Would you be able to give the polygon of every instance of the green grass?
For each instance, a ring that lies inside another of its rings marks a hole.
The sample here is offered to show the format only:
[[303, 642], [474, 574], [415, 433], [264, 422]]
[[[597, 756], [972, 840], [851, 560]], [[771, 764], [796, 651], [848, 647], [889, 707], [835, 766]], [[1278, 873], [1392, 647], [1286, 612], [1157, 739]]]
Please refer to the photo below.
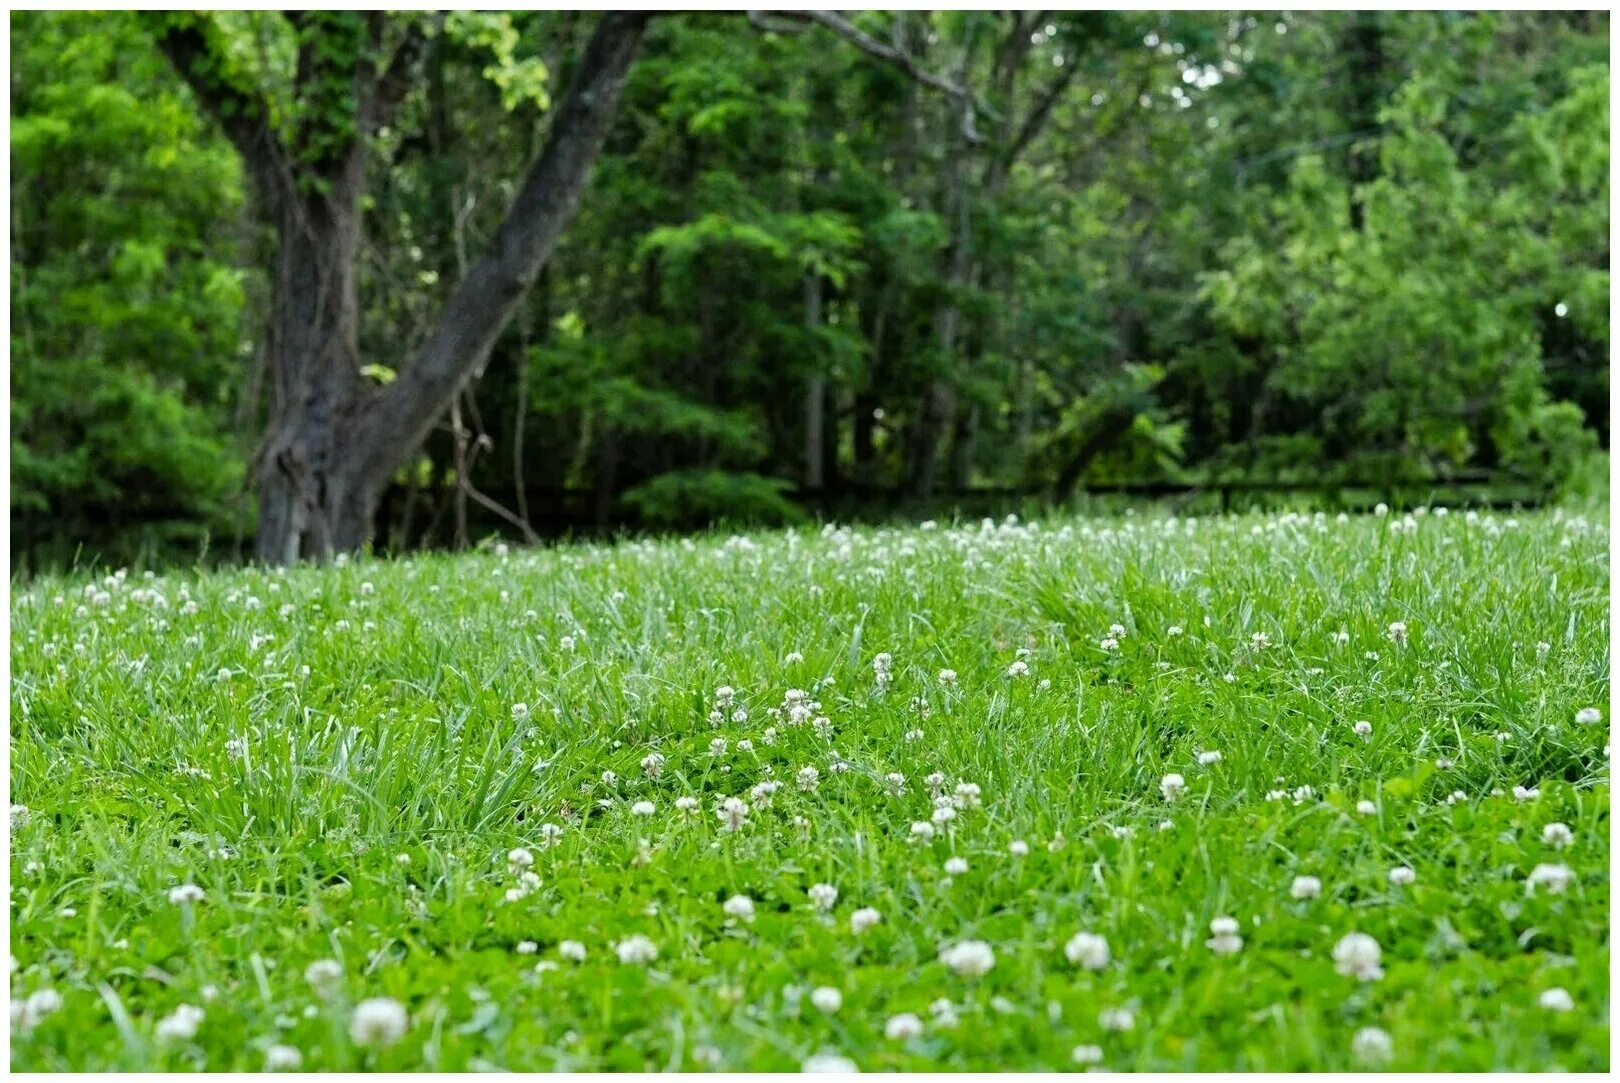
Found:
[[[11, 837], [14, 1069], [263, 1068], [271, 1044], [295, 1047], [310, 1069], [795, 1069], [816, 1053], [840, 1054], [867, 1071], [932, 1068], [1070, 1069], [1081, 1045], [1112, 1069], [1352, 1070], [1358, 1031], [1385, 1031], [1393, 1069], [1608, 1069], [1608, 534], [1601, 509], [1581, 515], [1061, 520], [1037, 524], [789, 533], [210, 574], [42, 579], [16, 586], [11, 612]], [[355, 1004], [385, 996], [408, 1009], [406, 1033], [393, 1045], [357, 1045], [350, 1034]], [[1351, 931], [1381, 945], [1381, 981], [1337, 973], [1332, 950]], [[981, 788], [930, 841], [913, 841], [910, 825], [933, 818], [932, 773], [948, 805], [962, 782]], [[968, 939], [991, 945], [995, 967], [980, 976], [953, 972], [940, 950]], [[1069, 963], [1063, 946], [1082, 929], [1106, 937], [1111, 960], [1097, 971]], [[1205, 944], [1216, 917], [1237, 918], [1241, 950], [1220, 955]], [[793, 688], [819, 702], [827, 733], [783, 710]], [[614, 946], [639, 934], [658, 948], [652, 963], [620, 963]], [[1568, 866], [1568, 890], [1528, 889], [1536, 865]], [[719, 687], [732, 686], [747, 718], [710, 721]], [[523, 893], [507, 855], [529, 849], [540, 884]], [[751, 807], [740, 830], [727, 832], [716, 809], [730, 796]], [[342, 976], [317, 991], [304, 975], [321, 958], [339, 961]], [[19, 1021], [17, 1005], [49, 988], [62, 1004]], [[886, 1037], [892, 1017], [920, 1018], [919, 1036]], [[200, 1026], [164, 1025], [183, 1004], [204, 1009]], [[727, 916], [724, 900], [750, 896], [753, 922]], [[1105, 1030], [1103, 1014], [1132, 1008], [1133, 1029]], [[1320, 898], [1291, 897], [1299, 875], [1319, 877]], [[869, 906], [882, 922], [856, 936], [850, 914]], [[814, 1006], [809, 989], [839, 990], [835, 1013]], [[1574, 831], [1566, 849], [1543, 840], [1554, 821]], [[197, 884], [201, 902], [170, 903], [172, 887]], [[817, 883], [838, 889], [829, 912], [811, 901]], [[879, 652], [893, 655], [887, 690], [874, 677]], [[1571, 1011], [1542, 1006], [1553, 988], [1567, 990]], [[1160, 790], [1170, 772], [1186, 781], [1173, 803]], [[565, 939], [585, 946], [583, 962], [558, 953]]]

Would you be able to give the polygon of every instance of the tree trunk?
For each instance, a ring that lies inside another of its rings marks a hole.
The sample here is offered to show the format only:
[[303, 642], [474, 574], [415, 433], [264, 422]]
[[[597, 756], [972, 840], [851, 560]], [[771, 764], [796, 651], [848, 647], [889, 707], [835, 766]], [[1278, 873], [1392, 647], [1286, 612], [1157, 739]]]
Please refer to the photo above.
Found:
[[[241, 115], [238, 103], [218, 112], [265, 190], [272, 193], [279, 248], [271, 331], [275, 397], [257, 473], [260, 490], [259, 559], [278, 564], [360, 549], [371, 540], [375, 511], [388, 480], [412, 455], [475, 370], [481, 366], [575, 213], [585, 182], [603, 142], [650, 15], [644, 12], [608, 12], [601, 17], [545, 144], [488, 250], [466, 274], [421, 348], [387, 388], [373, 391], [359, 373], [356, 274], [364, 183], [364, 149], [357, 140], [336, 173], [321, 171], [320, 195], [306, 198], [290, 171], [294, 160], [277, 144], [262, 116], [250, 128], [234, 131], [229, 118]], [[200, 95], [222, 100], [227, 91], [210, 83], [197, 40], [169, 36], [164, 46]]]
[[346, 443], [367, 404], [369, 392], [359, 372], [357, 262], [361, 233], [360, 194], [364, 185], [364, 155], [357, 147], [329, 178], [326, 195], [308, 196], [281, 184], [275, 202], [278, 249], [269, 342], [272, 394], [270, 419], [257, 470], [259, 494], [258, 559], [280, 564], [362, 546], [368, 538], [381, 487], [356, 474]]
[[[825, 375], [818, 370], [807, 379], [805, 405], [805, 488], [812, 492], [820, 492], [825, 486], [825, 452], [827, 381]], [[822, 277], [818, 274], [806, 274], [804, 286], [804, 318], [807, 331], [813, 332], [820, 326], [822, 317]]]
[[916, 496], [926, 499], [935, 493], [940, 472], [942, 452], [954, 421], [957, 403], [952, 374], [955, 367], [960, 323], [959, 293], [971, 282], [972, 273], [969, 199], [960, 165], [962, 147], [958, 144], [948, 153], [944, 170], [951, 218], [952, 241], [945, 278], [948, 295], [935, 317], [935, 332], [944, 371], [933, 378], [921, 404], [914, 431], [912, 451], [912, 488]]

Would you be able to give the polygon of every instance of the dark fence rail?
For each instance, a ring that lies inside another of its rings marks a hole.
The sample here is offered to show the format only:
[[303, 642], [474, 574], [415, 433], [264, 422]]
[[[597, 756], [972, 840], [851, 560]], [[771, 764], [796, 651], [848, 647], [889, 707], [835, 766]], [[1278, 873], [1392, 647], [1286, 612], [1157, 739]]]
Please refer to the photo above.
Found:
[[[1103, 483], [1080, 487], [1071, 505], [1098, 508], [1142, 502], [1162, 502], [1174, 510], [1195, 510], [1205, 513], [1304, 505], [1328, 509], [1368, 510], [1381, 501], [1396, 509], [1430, 503], [1493, 509], [1532, 508], [1547, 502], [1552, 490], [1530, 479], [1505, 474], [1480, 472], [1429, 480], [1380, 479], [1285, 481], [1248, 478], [1191, 482], [1149, 481]], [[846, 521], [882, 521], [1033, 512], [1052, 507], [1055, 502], [1050, 486], [979, 486], [943, 491], [922, 499], [898, 487], [845, 482], [825, 490], [792, 489], [783, 494], [813, 517]], [[645, 526], [623, 507], [588, 488], [532, 486], [524, 490], [530, 525], [540, 537], [596, 537]], [[449, 493], [418, 494], [417, 520], [405, 543], [408, 548], [424, 541], [419, 532], [430, 520], [438, 520], [428, 544], [447, 544], [451, 517], [440, 510]], [[473, 502], [468, 503], [469, 530], [475, 538], [492, 532], [515, 534], [511, 526]], [[379, 516], [379, 538], [389, 522], [398, 525], [404, 490], [390, 491]], [[510, 493], [495, 493], [508, 509], [516, 505]], [[699, 528], [702, 522], [681, 525]]]

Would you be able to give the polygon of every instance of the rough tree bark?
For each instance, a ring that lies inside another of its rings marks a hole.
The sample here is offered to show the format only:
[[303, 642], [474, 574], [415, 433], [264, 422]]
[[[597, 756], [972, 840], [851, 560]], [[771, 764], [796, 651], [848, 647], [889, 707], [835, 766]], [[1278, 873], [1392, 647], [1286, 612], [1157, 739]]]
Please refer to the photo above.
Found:
[[[573, 216], [650, 18], [649, 12], [609, 12], [602, 15], [542, 148], [486, 253], [469, 269], [421, 346], [386, 388], [371, 388], [359, 372], [357, 270], [367, 136], [388, 121], [416, 80], [429, 40], [420, 23], [414, 24], [384, 72], [372, 60], [382, 42], [382, 15], [302, 12], [289, 15], [302, 38], [297, 83], [308, 115], [288, 145], [277, 131], [262, 93], [234, 77], [206, 16], [162, 14], [151, 17], [157, 43], [240, 152], [263, 212], [275, 230], [278, 249], [270, 332], [273, 393], [268, 430], [256, 465], [260, 513], [257, 556], [268, 563], [283, 563], [361, 548], [370, 540], [376, 506], [390, 477], [411, 455], [489, 352]], [[352, 103], [349, 124], [329, 116], [334, 102]], [[353, 49], [333, 48], [327, 34], [356, 36]]]

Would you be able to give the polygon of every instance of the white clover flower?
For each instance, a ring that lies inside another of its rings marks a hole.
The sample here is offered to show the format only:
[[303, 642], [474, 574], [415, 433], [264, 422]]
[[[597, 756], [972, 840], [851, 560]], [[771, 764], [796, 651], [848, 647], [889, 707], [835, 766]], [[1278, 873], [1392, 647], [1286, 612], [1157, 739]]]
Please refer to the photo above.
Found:
[[660, 776], [666, 760], [664, 756], [657, 752], [652, 752], [641, 760], [641, 766], [646, 777], [651, 778], [656, 778]]
[[309, 964], [304, 971], [305, 981], [322, 995], [330, 995], [342, 981], [344, 976], [343, 966], [337, 961], [332, 959], [320, 959]]
[[527, 717], [529, 713], [529, 708], [527, 704], [520, 702], [511, 705], [511, 717], [515, 720], [521, 720]]
[[812, 765], [804, 767], [797, 772], [796, 779], [799, 789], [806, 792], [811, 792], [816, 790], [819, 784], [819, 771]]
[[941, 684], [948, 685], [954, 685], [957, 681], [957, 674], [955, 670], [947, 668], [939, 671], [938, 679]]
[[587, 950], [583, 944], [577, 941], [566, 939], [558, 943], [557, 952], [562, 958], [576, 963], [584, 962], [587, 956]]
[[178, 905], [194, 904], [203, 901], [206, 896], [204, 890], [192, 883], [184, 883], [168, 890], [168, 899], [171, 904]]
[[1161, 781], [1160, 788], [1165, 800], [1173, 802], [1181, 795], [1185, 788], [1185, 779], [1178, 773], [1167, 773]]
[[1602, 713], [1598, 708], [1588, 707], [1580, 710], [1576, 713], [1575, 720], [1578, 724], [1587, 725], [1595, 725], [1602, 722]]
[[718, 812], [719, 817], [728, 832], [738, 832], [744, 824], [749, 811], [747, 803], [736, 797], [731, 797], [724, 800]]
[[1389, 870], [1388, 877], [1390, 884], [1397, 886], [1407, 886], [1416, 881], [1416, 873], [1411, 867], [1402, 865]]
[[658, 948], [647, 936], [635, 934], [619, 942], [614, 949], [621, 964], [634, 965], [646, 965], [656, 960], [658, 956]]
[[534, 865], [535, 859], [532, 852], [524, 848], [514, 848], [508, 852], [507, 859], [509, 873], [515, 874]]
[[1353, 732], [1358, 736], [1365, 738], [1370, 737], [1372, 730], [1372, 724], [1368, 721], [1362, 720], [1354, 723]]
[[1023, 660], [1016, 660], [1010, 664], [1007, 670], [1007, 676], [1014, 678], [1020, 678], [1028, 675], [1029, 671], [1029, 666]]
[[995, 958], [993, 950], [988, 943], [976, 940], [968, 940], [947, 947], [939, 954], [940, 961], [957, 974], [971, 977], [983, 975], [995, 966]]
[[968, 863], [965, 859], [958, 856], [948, 858], [944, 865], [944, 870], [947, 875], [952, 876], [958, 876], [966, 874], [969, 869]]
[[1408, 639], [1408, 632], [1407, 625], [1399, 620], [1389, 624], [1387, 630], [1387, 637], [1394, 643], [1398, 645], [1406, 643]]
[[1100, 1064], [1103, 1058], [1103, 1051], [1098, 1045], [1076, 1045], [1071, 1054], [1072, 1061], [1078, 1065], [1092, 1066]]
[[[60, 994], [53, 989], [48, 988], [37, 991], [22, 999], [11, 1000], [10, 1015], [13, 1033], [29, 1033], [46, 1017], [60, 1010], [63, 1002]], [[13, 957], [13, 973], [17, 967]]]
[[822, 911], [830, 910], [835, 904], [838, 897], [838, 891], [835, 886], [825, 883], [816, 883], [809, 888], [808, 894], [815, 908]]
[[1387, 1032], [1377, 1027], [1365, 1027], [1357, 1031], [1351, 1042], [1351, 1054], [1355, 1060], [1366, 1066], [1375, 1066], [1387, 1063], [1394, 1056], [1393, 1040]]
[[1568, 866], [1560, 864], [1538, 864], [1532, 870], [1526, 882], [1527, 891], [1532, 893], [1539, 887], [1544, 887], [1551, 894], [1562, 894], [1575, 882], [1576, 876]]
[[1302, 900], [1319, 898], [1322, 887], [1320, 879], [1314, 876], [1303, 875], [1295, 877], [1290, 888], [1291, 898]]
[[727, 739], [721, 737], [712, 739], [709, 745], [709, 753], [711, 757], [719, 757], [725, 755], [728, 745]]
[[1029, 845], [1024, 840], [1013, 840], [1009, 845], [1008, 849], [1011, 856], [1018, 858], [1026, 857], [1030, 851]]
[[842, 1004], [842, 994], [837, 988], [822, 986], [812, 990], [810, 997], [811, 1003], [823, 1013], [830, 1014], [837, 1012]]
[[403, 1037], [408, 1027], [408, 1017], [405, 1007], [393, 998], [380, 997], [365, 1000], [356, 1005], [351, 1016], [349, 1031], [352, 1042], [363, 1047], [384, 1047], [394, 1044]]
[[675, 799], [674, 805], [676, 809], [684, 813], [690, 813], [695, 811], [700, 807], [700, 803], [697, 798], [689, 795], [684, 795]]
[[1221, 761], [1223, 757], [1221, 752], [1217, 750], [1200, 751], [1197, 756], [1197, 762], [1202, 766], [1209, 766]]
[[274, 1044], [267, 1049], [264, 1068], [266, 1072], [283, 1071], [296, 1071], [301, 1067], [303, 1059], [301, 1051], [295, 1047], [283, 1044]]
[[1119, 1007], [1121, 1008], [1106, 1009], [1099, 1013], [1099, 1023], [1104, 1030], [1115, 1032], [1125, 1032], [1134, 1029], [1135, 1021], [1135, 1014], [1133, 1009], [1129, 1007]]
[[804, 656], [800, 651], [790, 651], [784, 657], [784, 665], [795, 665], [804, 661]]
[[1107, 966], [1111, 958], [1110, 948], [1105, 937], [1099, 934], [1082, 931], [1075, 934], [1064, 946], [1064, 952], [1069, 963], [1087, 970], [1101, 970]]
[[1243, 940], [1239, 933], [1239, 923], [1234, 917], [1222, 916], [1212, 920], [1208, 926], [1212, 935], [1205, 943], [1216, 955], [1234, 954], [1242, 949]]
[[726, 914], [734, 918], [747, 922], [752, 922], [755, 917], [755, 907], [751, 898], [745, 895], [734, 895], [725, 901], [722, 908]]
[[717, 706], [722, 709], [729, 708], [732, 704], [735, 694], [735, 690], [730, 686], [721, 686], [715, 690], [715, 701]]
[[812, 1073], [853, 1074], [859, 1070], [853, 1061], [839, 1054], [828, 1052], [818, 1052], [805, 1060], [801, 1066], [801, 1073]]
[[181, 1004], [174, 1012], [158, 1021], [154, 1031], [156, 1037], [161, 1041], [184, 1041], [194, 1038], [205, 1017], [204, 1009], [193, 1005]]
[[1574, 1011], [1575, 1006], [1572, 997], [1568, 991], [1560, 986], [1544, 990], [1538, 997], [1539, 1006], [1547, 1010], [1562, 1013]]
[[850, 926], [853, 934], [860, 935], [882, 921], [882, 915], [878, 910], [868, 907], [864, 907], [853, 912], [850, 916]]
[[1347, 976], [1353, 976], [1363, 981], [1381, 980], [1383, 973], [1381, 966], [1381, 949], [1376, 939], [1364, 933], [1350, 932], [1340, 939], [1333, 949], [1332, 955], [1337, 973]]
[[1250, 638], [1250, 644], [1252, 649], [1258, 651], [1267, 649], [1270, 645], [1269, 635], [1262, 631], [1253, 633]]
[[982, 793], [981, 788], [978, 784], [964, 781], [957, 784], [954, 791], [953, 803], [955, 807], [964, 809], [981, 807], [982, 801]]
[[1119, 643], [1118, 639], [1112, 636], [1107, 636], [1099, 639], [1099, 648], [1106, 653], [1112, 653], [1119, 651]]
[[654, 802], [647, 800], [640, 800], [631, 805], [631, 811], [633, 815], [644, 817], [648, 817], [654, 815], [656, 811], [656, 807]]
[[538, 950], [538, 943], [531, 940], [523, 940], [516, 945], [515, 950], [518, 954], [526, 955], [535, 954]]
[[1511, 791], [1515, 799], [1522, 802], [1527, 801], [1534, 800], [1539, 797], [1539, 789], [1535, 788], [1529, 788], [1519, 785], [1515, 785]]
[[1557, 849], [1561, 849], [1571, 844], [1574, 838], [1574, 833], [1568, 826], [1560, 822], [1553, 822], [1543, 826], [1542, 837], [1544, 843]]
[[935, 836], [935, 828], [931, 823], [924, 821], [915, 821], [910, 826], [910, 836], [913, 842], [928, 842]]
[[11, 804], [10, 809], [10, 830], [14, 832], [27, 827], [32, 820], [32, 810], [24, 804]]
[[952, 806], [947, 804], [936, 807], [932, 815], [933, 822], [937, 824], [947, 824], [956, 818], [956, 809]]
[[1182, 626], [1178, 625], [1171, 625], [1167, 630], [1167, 635], [1171, 637], [1178, 637], [1184, 635], [1184, 630]]
[[890, 1018], [885, 1025], [885, 1035], [889, 1040], [900, 1041], [907, 1041], [920, 1036], [923, 1032], [923, 1022], [913, 1013], [901, 1013]]

